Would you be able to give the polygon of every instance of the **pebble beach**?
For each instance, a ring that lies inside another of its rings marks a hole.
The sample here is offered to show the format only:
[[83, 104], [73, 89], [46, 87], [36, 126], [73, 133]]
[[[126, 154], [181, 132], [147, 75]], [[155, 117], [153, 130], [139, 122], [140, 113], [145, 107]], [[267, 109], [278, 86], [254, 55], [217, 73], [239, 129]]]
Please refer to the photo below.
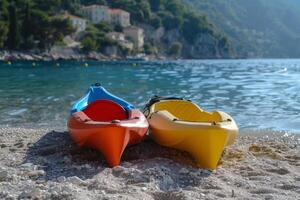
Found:
[[146, 138], [141, 144], [129, 147], [124, 152], [120, 166], [113, 168], [107, 166], [102, 155], [96, 151], [89, 149], [81, 149], [74, 145], [67, 132], [44, 129], [12, 128], [0, 128], [0, 199], [145, 199], [225, 199], [300, 199], [300, 136], [296, 135], [269, 131], [259, 131], [255, 133], [241, 133], [236, 143], [225, 150], [217, 170], [211, 171], [197, 168], [192, 158], [187, 153], [162, 147], [154, 143], [150, 138]]

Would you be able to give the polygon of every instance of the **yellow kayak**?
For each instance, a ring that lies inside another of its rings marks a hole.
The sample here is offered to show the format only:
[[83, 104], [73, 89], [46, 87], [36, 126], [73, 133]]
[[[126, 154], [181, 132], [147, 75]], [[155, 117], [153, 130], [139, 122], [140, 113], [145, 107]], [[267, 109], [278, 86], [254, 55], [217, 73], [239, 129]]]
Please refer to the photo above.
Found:
[[150, 125], [150, 129], [153, 137], [156, 142], [161, 145], [189, 152], [193, 156], [197, 162], [199, 167], [209, 169], [215, 169], [224, 149], [228, 145], [233, 144], [238, 134], [238, 128], [233, 118], [227, 114], [221, 111], [209, 112], [205, 112], [197, 105], [187, 100], [175, 98], [163, 98], [155, 97], [149, 101], [145, 108], [144, 113], [147, 118]]

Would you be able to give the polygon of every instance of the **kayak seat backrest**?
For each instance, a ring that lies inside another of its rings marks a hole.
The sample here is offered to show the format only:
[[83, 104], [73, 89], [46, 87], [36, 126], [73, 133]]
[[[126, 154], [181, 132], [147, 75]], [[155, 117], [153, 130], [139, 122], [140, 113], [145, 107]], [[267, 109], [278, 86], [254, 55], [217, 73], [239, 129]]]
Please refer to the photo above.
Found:
[[89, 104], [83, 111], [91, 120], [96, 121], [103, 121], [108, 122], [114, 120], [123, 120], [127, 119], [127, 117], [126, 110], [120, 105], [112, 101], [108, 100], [96, 100]]
[[165, 110], [169, 112], [177, 118], [181, 120], [190, 121], [208, 122], [212, 122], [214, 121], [216, 122], [221, 121], [221, 117], [219, 113], [218, 112], [214, 112], [212, 113], [203, 111], [200, 107], [193, 103], [189, 101], [183, 100], [170, 100], [166, 101], [162, 101], [157, 103], [153, 105], [154, 107], [154, 112], [156, 111], [160, 111]]

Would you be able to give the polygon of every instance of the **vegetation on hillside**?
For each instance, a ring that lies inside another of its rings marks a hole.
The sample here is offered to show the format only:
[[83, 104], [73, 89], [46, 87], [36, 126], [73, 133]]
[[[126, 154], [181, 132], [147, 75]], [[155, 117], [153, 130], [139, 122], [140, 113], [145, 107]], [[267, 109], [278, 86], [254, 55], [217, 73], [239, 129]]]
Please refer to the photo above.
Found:
[[[229, 47], [227, 39], [224, 35], [220, 34], [211, 23], [209, 23], [204, 15], [200, 15], [193, 11], [179, 0], [0, 0], [0, 6], [1, 10], [0, 15], [0, 49], [16, 50], [39, 49], [45, 50], [51, 48], [52, 45], [62, 40], [63, 37], [73, 32], [70, 22], [66, 19], [62, 19], [56, 16], [66, 11], [76, 15], [82, 15], [79, 8], [83, 5], [97, 4], [106, 5], [113, 8], [120, 8], [127, 11], [131, 14], [131, 24], [136, 25], [145, 24], [155, 29], [162, 27], [167, 31], [176, 30], [180, 36], [178, 40], [171, 49], [166, 51], [175, 55], [180, 54], [181, 50], [185, 45], [194, 45], [195, 42], [201, 35], [206, 34], [215, 39], [217, 48]], [[100, 51], [105, 45], [109, 45], [113, 42], [106, 38], [106, 33], [112, 30], [119, 31], [120, 27], [114, 27], [108, 24], [99, 24], [95, 25], [89, 24], [85, 34], [81, 41], [84, 51]], [[156, 51], [152, 44], [147, 43], [144, 50], [150, 53]]]
[[[163, 27], [167, 30], [177, 29], [188, 42], [193, 43], [196, 38], [202, 33], [208, 33], [220, 38], [220, 39], [224, 39], [224, 36], [219, 33], [215, 29], [213, 25], [209, 23], [204, 15], [200, 15], [192, 11], [191, 7], [187, 7], [179, 0], [81, 0], [81, 4], [87, 5], [91, 4], [98, 3], [109, 6], [115, 8], [120, 8], [127, 11], [131, 14], [131, 20], [132, 24], [142, 23], [152, 25], [154, 28]], [[68, 7], [76, 7], [76, 0], [69, 0], [69, 4]]]
[[70, 22], [68, 20], [54, 17], [57, 10], [54, 4], [59, 1], [29, 0], [13, 0], [9, 1], [5, 0], [0, 0], [0, 6], [1, 10], [0, 15], [0, 30], [1, 34], [0, 39], [0, 48], [12, 50], [31, 49], [48, 49], [57, 41], [61, 40], [64, 36], [73, 32]]
[[219, 28], [223, 30], [230, 39], [239, 55], [245, 57], [300, 57], [300, 51], [299, 47], [300, 43], [300, 28], [299, 24], [300, 18], [300, 1], [296, 0], [222, 0], [182, 0], [197, 9], [203, 14], [208, 16]]

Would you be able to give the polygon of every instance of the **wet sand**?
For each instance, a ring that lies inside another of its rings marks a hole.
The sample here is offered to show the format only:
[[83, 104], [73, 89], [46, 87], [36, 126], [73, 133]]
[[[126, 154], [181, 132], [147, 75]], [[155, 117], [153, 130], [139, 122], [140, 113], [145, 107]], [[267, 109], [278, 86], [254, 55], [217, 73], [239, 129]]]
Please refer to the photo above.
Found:
[[187, 153], [162, 147], [147, 139], [140, 144], [127, 148], [123, 155], [121, 166], [113, 168], [108, 168], [102, 155], [92, 149], [80, 149], [73, 144], [67, 132], [60, 132], [44, 129], [0, 128], [0, 199], [170, 199], [174, 200], [185, 199], [295, 199], [300, 199], [300, 139], [298, 135], [290, 135], [265, 131], [250, 134], [242, 133], [235, 144], [225, 150], [217, 170], [211, 171], [196, 168], [192, 158]]

